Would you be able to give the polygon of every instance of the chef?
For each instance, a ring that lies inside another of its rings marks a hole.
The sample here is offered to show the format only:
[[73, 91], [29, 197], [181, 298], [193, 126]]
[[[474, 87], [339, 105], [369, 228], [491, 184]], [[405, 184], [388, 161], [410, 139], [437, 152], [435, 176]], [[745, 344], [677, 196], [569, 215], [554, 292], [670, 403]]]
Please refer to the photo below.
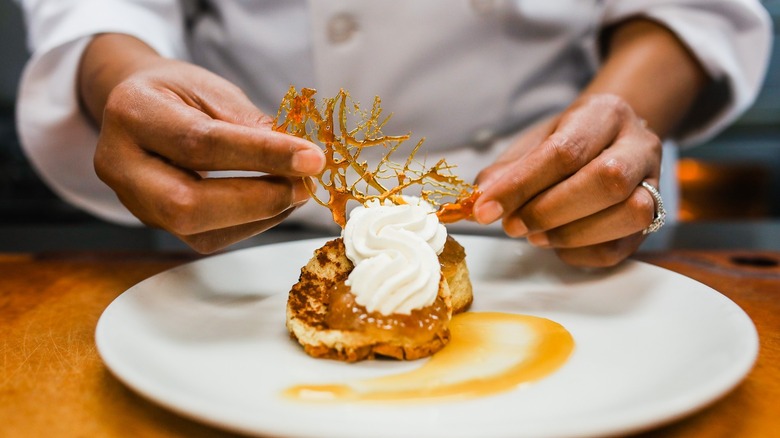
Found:
[[[771, 40], [770, 19], [758, 0], [388, 0], [384, 1], [224, 0], [22, 0], [33, 55], [24, 73], [18, 100], [19, 133], [25, 150], [45, 181], [64, 199], [101, 218], [123, 224], [145, 224], [166, 229], [196, 249], [208, 253], [261, 232], [285, 220], [332, 227], [328, 210], [308, 201], [304, 179], [320, 172], [325, 161], [317, 145], [270, 130], [278, 103], [290, 85], [317, 88], [319, 97], [333, 96], [342, 87], [365, 106], [378, 94], [386, 111], [395, 114], [383, 133], [425, 136], [428, 161], [444, 156], [464, 178], [475, 180], [482, 190], [472, 226], [495, 224], [511, 237], [523, 237], [536, 246], [553, 248], [566, 263], [583, 266], [612, 266], [628, 256], [675, 211], [674, 163], [678, 146], [697, 144], [722, 130], [753, 102], [766, 70]], [[222, 171], [242, 171], [239, 177], [218, 177]]]

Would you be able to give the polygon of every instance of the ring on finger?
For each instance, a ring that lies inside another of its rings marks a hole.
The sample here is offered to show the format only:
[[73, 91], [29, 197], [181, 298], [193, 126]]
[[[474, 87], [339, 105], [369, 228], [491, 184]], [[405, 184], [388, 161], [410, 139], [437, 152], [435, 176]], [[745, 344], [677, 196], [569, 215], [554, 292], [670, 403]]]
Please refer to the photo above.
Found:
[[654, 199], [654, 216], [652, 221], [647, 228], [642, 231], [642, 235], [646, 235], [657, 231], [665, 224], [666, 213], [662, 198], [657, 188], [645, 181], [641, 181], [641, 186], [648, 190]]

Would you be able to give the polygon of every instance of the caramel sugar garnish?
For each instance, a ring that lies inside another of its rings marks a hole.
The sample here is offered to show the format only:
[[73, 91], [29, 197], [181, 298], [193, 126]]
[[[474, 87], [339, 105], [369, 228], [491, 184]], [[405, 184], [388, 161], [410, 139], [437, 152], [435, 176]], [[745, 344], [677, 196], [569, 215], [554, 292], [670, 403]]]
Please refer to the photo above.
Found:
[[[304, 87], [299, 93], [292, 86], [282, 100], [274, 124], [274, 130], [294, 135], [319, 144], [324, 148], [326, 163], [323, 172], [316, 176], [317, 181], [328, 193], [328, 200], [321, 200], [314, 190], [309, 190], [315, 201], [330, 209], [335, 222], [345, 227], [347, 204], [351, 199], [363, 204], [373, 199], [401, 204], [403, 191], [413, 186], [420, 186], [419, 196], [438, 208], [437, 214], [443, 223], [449, 223], [468, 218], [472, 215], [474, 203], [479, 195], [476, 186], [467, 183], [452, 172], [453, 167], [443, 159], [430, 168], [414, 159], [425, 139], [420, 139], [409, 154], [403, 165], [392, 161], [391, 157], [403, 143], [411, 138], [411, 134], [390, 136], [381, 133], [391, 116], [382, 118], [381, 99], [376, 96], [370, 111], [363, 111], [342, 88], [335, 97], [323, 99], [322, 110], [318, 108], [314, 97], [316, 90]], [[374, 167], [360, 158], [363, 148], [381, 146], [387, 151]], [[347, 118], [351, 114], [356, 115], [359, 120], [354, 128], [348, 128]], [[394, 186], [386, 187], [387, 181], [395, 182]]]

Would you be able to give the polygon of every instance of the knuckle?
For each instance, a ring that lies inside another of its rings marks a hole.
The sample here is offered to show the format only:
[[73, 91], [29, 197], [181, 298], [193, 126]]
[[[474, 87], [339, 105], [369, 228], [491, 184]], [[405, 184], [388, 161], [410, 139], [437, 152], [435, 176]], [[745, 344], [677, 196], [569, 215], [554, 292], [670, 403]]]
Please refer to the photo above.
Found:
[[159, 207], [160, 222], [170, 231], [176, 234], [183, 235], [190, 235], [195, 234], [200, 231], [198, 218], [199, 200], [196, 190], [188, 185], [181, 185], [169, 194], [168, 202]]
[[630, 105], [621, 97], [617, 95], [609, 93], [605, 93], [592, 96], [594, 104], [600, 107], [604, 111], [606, 111], [616, 116], [624, 116], [632, 112]]
[[108, 140], [102, 134], [97, 143], [93, 159], [93, 168], [97, 177], [103, 182], [116, 190], [116, 186], [122, 181], [127, 179], [124, 170], [128, 158], [125, 150], [127, 146], [123, 142]]
[[549, 137], [547, 144], [551, 154], [556, 163], [563, 174], [569, 175], [574, 173], [582, 167], [585, 163], [586, 158], [585, 153], [585, 141], [581, 138], [569, 136], [559, 133], [555, 133]]
[[650, 224], [655, 213], [655, 202], [651, 195], [643, 188], [635, 191], [635, 193], [627, 200], [631, 223], [643, 228]]
[[271, 129], [274, 127], [274, 118], [262, 113], [256, 116], [254, 120], [254, 126]]
[[521, 206], [525, 204], [531, 195], [526, 188], [526, 179], [522, 174], [515, 172], [507, 172], [501, 176], [501, 190], [495, 198], [502, 206], [506, 213], [517, 209]]
[[645, 129], [645, 133], [649, 147], [650, 151], [656, 156], [661, 157], [663, 148], [661, 139], [657, 134], [652, 131]]
[[135, 123], [142, 120], [143, 108], [147, 105], [142, 101], [146, 100], [144, 91], [146, 86], [141, 80], [137, 79], [131, 78], [115, 86], [108, 94], [104, 108], [103, 116], [104, 120], [115, 120], [124, 124]]
[[212, 160], [215, 127], [213, 123], [209, 121], [201, 121], [196, 123], [191, 124], [180, 138], [179, 150], [180, 152], [179, 162], [185, 162], [194, 169], [204, 169]]
[[126, 106], [122, 104], [122, 100], [119, 95], [116, 88], [108, 95], [104, 108], [103, 117], [104, 121], [116, 119], [120, 119], [124, 118], [125, 110]]
[[553, 228], [556, 224], [554, 215], [549, 214], [549, 211], [543, 209], [539, 202], [531, 201], [514, 215], [521, 220], [530, 231], [547, 231]]
[[630, 170], [628, 165], [620, 160], [612, 159], [607, 159], [599, 162], [597, 166], [597, 174], [604, 193], [612, 200], [617, 202], [627, 198], [635, 187], [635, 184], [631, 176]]
[[125, 120], [128, 116], [128, 102], [133, 102], [133, 96], [136, 92], [128, 89], [128, 86], [125, 82], [116, 86], [109, 94], [106, 100], [103, 113], [104, 121], [111, 120]]
[[268, 210], [268, 214], [274, 216], [283, 212], [289, 208], [293, 202], [293, 183], [289, 179], [283, 178], [276, 178], [269, 180], [270, 184], [266, 193], [266, 205]]

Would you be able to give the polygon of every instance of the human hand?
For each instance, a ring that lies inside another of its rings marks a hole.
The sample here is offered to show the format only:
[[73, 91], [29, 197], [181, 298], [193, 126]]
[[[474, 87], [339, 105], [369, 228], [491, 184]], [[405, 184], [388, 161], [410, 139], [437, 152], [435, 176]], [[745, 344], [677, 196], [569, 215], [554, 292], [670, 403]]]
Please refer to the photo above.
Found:
[[558, 116], [541, 122], [524, 132], [495, 163], [481, 172], [476, 181], [483, 193], [475, 206], [475, 219], [484, 225], [502, 218], [504, 231], [511, 237], [526, 237], [532, 245], [554, 248], [560, 258], [571, 265], [591, 267], [613, 266], [633, 253], [645, 238], [642, 232], [653, 220], [655, 209], [653, 196], [640, 185], [643, 180], [658, 187], [661, 158], [661, 142], [625, 101], [614, 95], [603, 94], [584, 96]]
[[[324, 155], [317, 146], [307, 141], [272, 130], [273, 119], [259, 111], [235, 85], [203, 69], [186, 63], [156, 57], [126, 75], [112, 87], [106, 98], [94, 164], [98, 176], [115, 191], [122, 203], [144, 223], [168, 230], [199, 252], [211, 252], [261, 232], [277, 224], [310, 197], [305, 186], [307, 177], [318, 173], [324, 165]], [[270, 175], [232, 178], [204, 178], [205, 171], [235, 170], [264, 172]]]

